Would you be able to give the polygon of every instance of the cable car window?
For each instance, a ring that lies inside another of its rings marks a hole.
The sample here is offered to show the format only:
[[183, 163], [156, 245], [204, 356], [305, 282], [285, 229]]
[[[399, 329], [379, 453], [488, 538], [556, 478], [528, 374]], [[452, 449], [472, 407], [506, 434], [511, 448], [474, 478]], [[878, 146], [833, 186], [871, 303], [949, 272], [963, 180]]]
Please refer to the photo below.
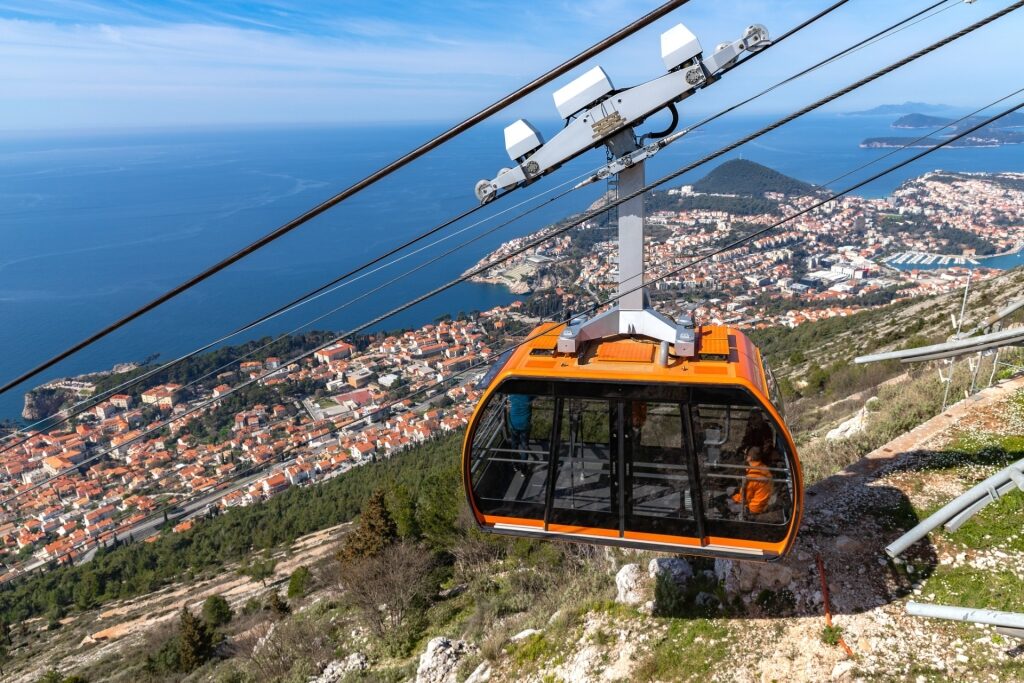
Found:
[[630, 530], [689, 536], [694, 535], [694, 509], [691, 494], [691, 484], [686, 447], [685, 416], [680, 403], [668, 403], [633, 401], [626, 413], [626, 438], [631, 454], [631, 467], [627, 470], [628, 512], [625, 527]]
[[564, 398], [562, 402], [555, 478], [550, 517], [550, 523], [618, 529], [618, 469], [616, 453], [616, 436], [613, 431], [618, 403], [594, 399]]
[[473, 387], [478, 390], [484, 391], [488, 388], [508, 361], [515, 349], [508, 349], [498, 355], [481, 378]]
[[785, 416], [785, 408], [779, 384], [770, 366], [766, 361], [763, 365], [765, 372], [769, 393], [769, 399], [780, 415]]
[[775, 540], [784, 536], [792, 497], [792, 474], [789, 463], [790, 459], [784, 440], [761, 408], [735, 403], [720, 405], [699, 402], [693, 409], [694, 437], [702, 486], [704, 515], [708, 521], [708, 534], [764, 540]]
[[531, 393], [542, 387], [530, 386], [525, 383], [510, 383], [507, 391], [495, 392], [482, 412], [472, 441], [471, 478], [479, 509], [484, 514], [543, 519], [555, 402], [549, 392]]

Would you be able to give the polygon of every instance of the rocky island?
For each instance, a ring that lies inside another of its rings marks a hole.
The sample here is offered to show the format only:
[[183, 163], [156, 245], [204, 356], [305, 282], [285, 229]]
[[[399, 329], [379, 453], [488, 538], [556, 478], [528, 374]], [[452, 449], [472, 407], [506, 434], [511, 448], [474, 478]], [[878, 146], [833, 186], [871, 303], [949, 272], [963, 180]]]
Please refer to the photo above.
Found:
[[[915, 137], [907, 136], [884, 136], [867, 138], [860, 143], [860, 148], [893, 148], [907, 146], [914, 148], [923, 148], [930, 147], [966, 129], [973, 127], [988, 117], [972, 116], [955, 123], [956, 119], [914, 112], [901, 116], [891, 124], [891, 128], [904, 129], [931, 129], [946, 126], [950, 126], [939, 135], [919, 140]], [[965, 137], [952, 143], [956, 147], [991, 147], [1024, 142], [1024, 132], [1012, 130], [1024, 126], [1024, 114], [1012, 113], [988, 126], [984, 127]]]

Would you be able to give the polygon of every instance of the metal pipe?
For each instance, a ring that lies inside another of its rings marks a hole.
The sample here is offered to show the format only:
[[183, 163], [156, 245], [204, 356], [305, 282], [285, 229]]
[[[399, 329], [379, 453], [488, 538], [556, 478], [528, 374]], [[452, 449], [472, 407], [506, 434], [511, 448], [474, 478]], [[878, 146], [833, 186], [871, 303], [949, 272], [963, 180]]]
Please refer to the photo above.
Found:
[[999, 358], [1001, 351], [1001, 347], [997, 347], [995, 351], [992, 366], [988, 387], [991, 387], [993, 383], [998, 369], [999, 363]]
[[[1000, 498], [1013, 490], [1018, 484], [1012, 479], [993, 489], [994, 493], [987, 497], [980, 500], [964, 509], [945, 524], [945, 528], [950, 531], [955, 531], [994, 499]], [[1024, 477], [1024, 475], [1019, 475], [1019, 477]], [[1020, 487], [1024, 490], [1024, 485]]]
[[968, 332], [963, 334], [962, 338], [969, 337], [982, 330], [990, 328], [994, 326], [1002, 320], [1018, 310], [1024, 308], [1024, 299], [1012, 302], [1002, 309], [998, 310], [995, 314], [984, 320]]
[[1024, 631], [1024, 614], [982, 609], [908, 602], [906, 606], [907, 615], [959, 621], [982, 624]]
[[968, 391], [968, 396], [973, 395], [976, 385], [978, 375], [980, 371], [983, 357], [983, 352], [979, 350], [977, 358], [977, 363], [974, 368], [970, 388]]
[[901, 360], [930, 360], [970, 353], [993, 347], [1014, 345], [1024, 340], [1024, 328], [1010, 328], [986, 335], [932, 345], [918, 348], [860, 356], [854, 359], [854, 363], [864, 363], [896, 359]]
[[995, 631], [1002, 635], [1011, 637], [1019, 639], [1024, 639], [1024, 629], [1020, 629], [1005, 627], [996, 627]]
[[662, 341], [659, 348], [658, 364], [663, 367], [667, 367], [669, 359], [669, 354], [670, 344], [666, 341]]
[[942, 378], [940, 369], [940, 377], [945, 384], [941, 411], [943, 412], [947, 409], [948, 403], [948, 399], [955, 371], [955, 360], [949, 360], [948, 362], [950, 366], [949, 375], [947, 378]]
[[[1024, 458], [1014, 463], [975, 486], [940, 509], [885, 548], [885, 552], [891, 557], [896, 557], [937, 527], [956, 517], [965, 510], [986, 500], [990, 501], [998, 499], [1000, 490], [1008, 480], [1015, 480], [1014, 474], [1019, 475], [1024, 474]], [[982, 505], [976, 509], [981, 510]]]
[[965, 287], [961, 310], [958, 322], [957, 321], [956, 335], [960, 335], [965, 314], [971, 280], [973, 276], [973, 268], [969, 272], [967, 281]]

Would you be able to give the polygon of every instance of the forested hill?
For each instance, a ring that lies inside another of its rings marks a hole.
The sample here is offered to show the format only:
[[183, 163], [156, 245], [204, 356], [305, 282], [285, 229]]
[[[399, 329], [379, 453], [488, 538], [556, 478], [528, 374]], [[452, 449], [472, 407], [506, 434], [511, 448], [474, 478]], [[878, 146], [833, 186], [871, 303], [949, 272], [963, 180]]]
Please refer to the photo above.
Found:
[[721, 164], [693, 185], [694, 191], [702, 193], [760, 197], [767, 192], [774, 192], [789, 195], [806, 195], [815, 193], [814, 185], [792, 178], [760, 164], [748, 160], [736, 159]]
[[932, 104], [920, 102], [908, 102], [900, 104], [889, 104], [881, 105], [865, 111], [851, 112], [850, 115], [874, 115], [897, 114], [907, 114], [919, 112], [944, 113], [952, 108], [942, 104]]
[[[892, 123], [893, 128], [931, 128], [946, 125], [954, 122], [953, 118], [935, 116], [918, 113], [913, 113], [902, 116]], [[1007, 128], [1024, 126], [1024, 114], [1014, 112], [1004, 117], [992, 128]], [[963, 129], [981, 122], [985, 117], [968, 117], [958, 125], [955, 129]]]

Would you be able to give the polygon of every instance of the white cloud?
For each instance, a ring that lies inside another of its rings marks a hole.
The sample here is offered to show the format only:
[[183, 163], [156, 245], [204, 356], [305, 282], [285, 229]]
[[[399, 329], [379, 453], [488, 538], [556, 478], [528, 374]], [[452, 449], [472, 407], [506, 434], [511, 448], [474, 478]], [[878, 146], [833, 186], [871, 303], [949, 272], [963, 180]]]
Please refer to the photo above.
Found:
[[[0, 19], [0, 129], [280, 122], [457, 119], [523, 83], [654, 6], [644, 0], [602, 0], [587, 4], [568, 2], [507, 5], [484, 1], [468, 2], [447, 14], [417, 5], [418, 17], [399, 11], [356, 15], [352, 9], [315, 8], [316, 32], [285, 31], [272, 17], [286, 17], [291, 26], [302, 6], [282, 2], [264, 3], [258, 18], [241, 16], [237, 7], [221, 10], [202, 3], [202, 24], [148, 18], [139, 10], [56, 0], [39, 5], [30, 19]], [[967, 106], [1013, 85], [1021, 18], [1016, 14], [847, 99], [842, 106], [852, 108], [893, 99], [941, 100]], [[657, 33], [682, 19], [709, 45], [737, 37], [748, 23], [763, 22], [776, 35], [821, 8], [808, 0], [726, 2], [695, 1], [599, 58], [618, 86], [659, 75]], [[924, 0], [897, 6], [876, 0], [840, 11], [738, 71], [685, 105], [689, 112], [729, 104], [924, 5]], [[759, 102], [754, 109], [791, 109], [995, 10], [985, 3], [962, 5]], [[551, 116], [550, 96], [545, 90], [507, 114]], [[17, 16], [18, 8], [0, 0], [0, 15]], [[77, 7], [90, 20], [84, 24], [68, 21]], [[176, 17], [188, 15], [188, 3], [175, 6]]]
[[[154, 27], [94, 25], [74, 26], [0, 19], [0, 128], [20, 128], [30, 124], [87, 127], [108, 121], [127, 123], [140, 114], [150, 123], [202, 123], [237, 120], [261, 121], [439, 117], [461, 111], [478, 91], [496, 91], [508, 86], [509, 74], [536, 72], [557, 59], [556, 53], [509, 43], [498, 49], [491, 43], [466, 41], [449, 45], [409, 41], [384, 50], [371, 41], [325, 37], [291, 36], [234, 27], [183, 24]], [[43, 104], [59, 105], [62, 109], [50, 109]], [[69, 110], [80, 118], [67, 117]]]

